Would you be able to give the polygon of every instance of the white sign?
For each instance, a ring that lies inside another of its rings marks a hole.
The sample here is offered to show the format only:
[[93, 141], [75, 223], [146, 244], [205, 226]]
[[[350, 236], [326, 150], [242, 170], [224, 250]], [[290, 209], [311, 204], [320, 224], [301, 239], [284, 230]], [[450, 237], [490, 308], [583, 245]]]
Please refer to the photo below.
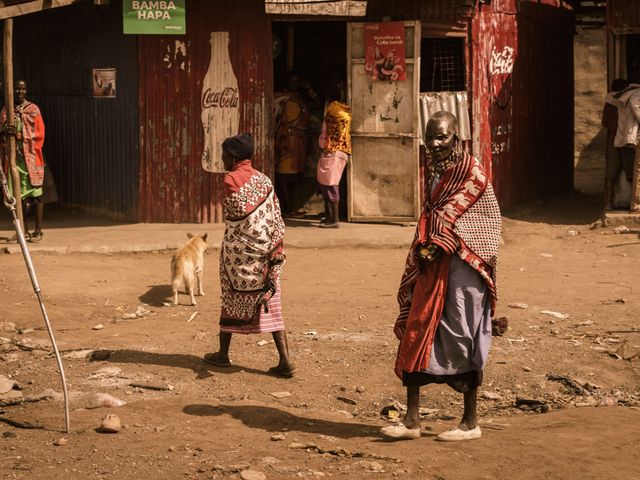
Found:
[[340, 16], [366, 16], [366, 11], [367, 1], [345, 0], [317, 0], [313, 1], [305, 0], [265, 0], [265, 10], [267, 14], [294, 15], [317, 15]]
[[515, 59], [514, 56], [514, 49], [510, 47], [506, 46], [501, 51], [497, 51], [494, 45], [492, 50], [489, 68], [491, 75], [502, 74], [512, 74]]

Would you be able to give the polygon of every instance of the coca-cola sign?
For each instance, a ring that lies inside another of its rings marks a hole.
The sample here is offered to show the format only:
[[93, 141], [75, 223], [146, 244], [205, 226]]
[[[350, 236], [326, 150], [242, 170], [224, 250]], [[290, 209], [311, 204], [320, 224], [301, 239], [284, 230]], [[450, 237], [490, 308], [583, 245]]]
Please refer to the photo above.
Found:
[[213, 173], [224, 173], [224, 166], [222, 160], [222, 142], [228, 137], [235, 135], [239, 132], [240, 110], [240, 93], [236, 76], [234, 72], [229, 52], [229, 32], [211, 32], [210, 37], [211, 56], [208, 69], [202, 83], [201, 104], [201, 118], [204, 136], [204, 147], [202, 157], [202, 166], [204, 170]]
[[202, 109], [211, 108], [237, 108], [239, 105], [239, 101], [238, 88], [231, 87], [227, 87], [220, 90], [214, 90], [211, 88], [206, 88], [202, 95]]

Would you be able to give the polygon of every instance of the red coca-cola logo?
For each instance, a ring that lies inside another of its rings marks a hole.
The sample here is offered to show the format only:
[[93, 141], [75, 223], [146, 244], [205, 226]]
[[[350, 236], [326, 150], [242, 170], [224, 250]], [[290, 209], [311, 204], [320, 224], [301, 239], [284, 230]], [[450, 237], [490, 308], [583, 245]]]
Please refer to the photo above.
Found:
[[210, 108], [214, 107], [221, 108], [237, 108], [239, 104], [238, 88], [227, 87], [219, 91], [215, 91], [209, 88], [204, 91], [202, 98], [202, 108]]

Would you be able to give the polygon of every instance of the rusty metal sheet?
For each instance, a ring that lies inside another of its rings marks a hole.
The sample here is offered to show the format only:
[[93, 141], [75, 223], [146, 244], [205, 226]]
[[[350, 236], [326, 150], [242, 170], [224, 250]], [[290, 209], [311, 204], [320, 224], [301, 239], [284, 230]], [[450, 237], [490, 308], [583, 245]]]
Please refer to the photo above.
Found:
[[[30, 98], [41, 108], [46, 128], [44, 155], [55, 177], [60, 203], [57, 208], [63, 211], [81, 211], [118, 220], [133, 221], [136, 217], [138, 182], [138, 137], [137, 92], [138, 79], [136, 45], [136, 38], [122, 35], [122, 13], [119, 4], [97, 7], [90, 5], [79, 5], [17, 17], [14, 24], [15, 71], [17, 77], [24, 77], [28, 84]], [[115, 98], [93, 98], [91, 90], [91, 68], [115, 68], [117, 73], [117, 90]]]
[[269, 175], [273, 174], [273, 149], [271, 136], [272, 84], [271, 41], [271, 24], [265, 13], [263, 0], [239, 0], [235, 2], [216, 2], [215, 9], [211, 3], [194, 0], [187, 0], [187, 35], [182, 38], [149, 36], [139, 36], [140, 85], [139, 89], [141, 149], [140, 156], [140, 189], [138, 215], [140, 222], [222, 222], [223, 174], [205, 172], [202, 167], [204, 141], [202, 97], [204, 80], [210, 64], [210, 40], [212, 32], [229, 32], [229, 53], [239, 90], [239, 130], [251, 132], [256, 142], [254, 166]]
[[570, 190], [573, 184], [573, 32], [571, 25], [572, 12], [561, 6], [522, 1], [517, 14], [499, 12], [497, 8], [506, 8], [506, 3], [480, 7], [472, 25], [473, 57], [473, 71], [474, 153], [484, 164], [488, 170], [502, 206], [506, 207], [535, 197]]
[[462, 6], [463, 2], [458, 2], [461, 6], [456, 6], [454, 1], [450, 0], [404, 0], [400, 1], [378, 0], [368, 0], [367, 11], [367, 20], [378, 21], [385, 17], [390, 17], [394, 20], [419, 20], [442, 21], [455, 21], [473, 16], [473, 7]]
[[640, 2], [628, 0], [607, 0], [607, 27], [617, 34], [629, 34], [640, 33]]

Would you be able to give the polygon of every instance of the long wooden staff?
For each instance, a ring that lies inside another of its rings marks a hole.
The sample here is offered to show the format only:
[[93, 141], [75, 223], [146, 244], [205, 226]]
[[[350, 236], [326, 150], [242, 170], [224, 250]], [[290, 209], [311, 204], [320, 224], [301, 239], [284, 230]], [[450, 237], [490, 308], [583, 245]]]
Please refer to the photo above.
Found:
[[[69, 399], [66, 378], [62, 361], [44, 303], [31, 257], [27, 247], [21, 220], [18, 213], [21, 205], [20, 188], [18, 173], [15, 164], [15, 139], [9, 135], [13, 188], [13, 193], [18, 192], [17, 196], [12, 195], [9, 191], [6, 177], [0, 165], [0, 186], [4, 199], [4, 204], [11, 212], [17, 239], [20, 245], [30, 279], [42, 313], [52, 346], [61, 378], [64, 396], [65, 428], [66, 433], [70, 434]], [[4, 59], [5, 75], [5, 95], [7, 111], [7, 120], [13, 123], [13, 79], [12, 56], [6, 54], [12, 50], [12, 19], [5, 19], [4, 24], [4, 49], [5, 55]], [[8, 56], [10, 63], [6, 63]]]
[[[13, 69], [13, 19], [4, 19], [4, 26], [3, 58], [4, 78], [4, 90], [5, 106], [7, 126], [15, 126], [15, 119]], [[6, 139], [9, 159], [10, 177], [14, 194], [18, 200], [16, 206], [17, 216], [24, 232], [24, 220], [22, 208], [20, 178], [16, 163], [16, 141], [14, 136], [8, 135]]]

